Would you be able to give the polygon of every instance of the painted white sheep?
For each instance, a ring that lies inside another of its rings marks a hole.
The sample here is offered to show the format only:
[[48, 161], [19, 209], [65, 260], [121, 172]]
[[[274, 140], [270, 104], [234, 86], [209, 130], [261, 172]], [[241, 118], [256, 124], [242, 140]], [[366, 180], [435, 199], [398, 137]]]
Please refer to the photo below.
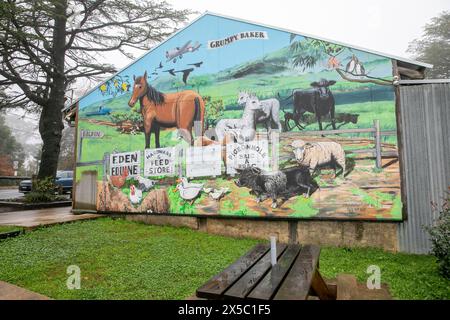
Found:
[[313, 142], [307, 143], [302, 140], [296, 140], [291, 144], [296, 159], [299, 165], [309, 168], [311, 174], [313, 174], [316, 169], [324, 165], [334, 164], [335, 176], [337, 171], [336, 164], [342, 168], [342, 176], [345, 177], [345, 153], [341, 145], [335, 142]]

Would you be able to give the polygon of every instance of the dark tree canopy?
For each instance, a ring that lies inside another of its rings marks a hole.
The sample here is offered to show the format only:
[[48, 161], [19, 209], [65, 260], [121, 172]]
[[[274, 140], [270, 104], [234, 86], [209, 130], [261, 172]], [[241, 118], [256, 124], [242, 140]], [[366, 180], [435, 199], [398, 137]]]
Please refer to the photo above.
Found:
[[428, 69], [426, 74], [428, 78], [450, 78], [450, 11], [444, 11], [438, 16], [431, 19], [430, 23], [426, 24], [424, 28], [424, 33], [420, 39], [416, 39], [409, 44], [408, 52], [413, 54], [415, 59], [429, 63], [434, 65], [433, 69]]
[[130, 49], [148, 49], [175, 31], [178, 25], [184, 21], [191, 12], [187, 10], [175, 10], [167, 2], [151, 0], [2, 0], [0, 6], [0, 109], [11, 108], [22, 108], [40, 113], [39, 129], [43, 142], [41, 165], [38, 177], [55, 176], [63, 127], [61, 111], [65, 102], [65, 92], [74, 86], [76, 79], [83, 78], [98, 80], [116, 71], [113, 65], [103, 62], [101, 54], [112, 51], [118, 51], [131, 59]]

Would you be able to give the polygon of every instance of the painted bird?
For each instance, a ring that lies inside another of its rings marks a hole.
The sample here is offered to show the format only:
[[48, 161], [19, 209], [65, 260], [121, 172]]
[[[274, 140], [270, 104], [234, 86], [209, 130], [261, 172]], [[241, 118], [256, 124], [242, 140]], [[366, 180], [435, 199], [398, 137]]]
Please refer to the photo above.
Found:
[[198, 68], [203, 64], [203, 61], [201, 61], [201, 62], [189, 64], [187, 65], [191, 65], [194, 66]]
[[176, 74], [174, 72], [175, 69], [171, 69], [167, 70], [163, 70], [163, 72], [167, 72], [171, 74], [172, 76], [176, 76]]
[[180, 196], [185, 200], [192, 200], [196, 198], [202, 190], [204, 184], [202, 183], [189, 183], [187, 179], [188, 178], [183, 177], [182, 178], [177, 180], [178, 184], [176, 188], [179, 192]]
[[355, 70], [355, 74], [360, 75], [365, 75], [365, 69], [361, 62], [357, 61], [359, 62], [356, 64]]
[[359, 62], [358, 58], [353, 54], [351, 60], [347, 63], [346, 68], [346, 72], [349, 73], [353, 73], [355, 70], [356, 66]]
[[224, 195], [230, 191], [230, 189], [225, 187], [223, 187], [219, 189], [214, 189], [213, 191], [209, 193], [209, 196], [214, 200], [220, 200]]
[[153, 180], [149, 179], [139, 176], [138, 175], [137, 179], [139, 183], [139, 189], [140, 189], [145, 192], [149, 191], [150, 189], [154, 187], [156, 183]]
[[195, 68], [190, 68], [188, 69], [187, 69], [175, 71], [175, 73], [181, 73], [181, 72], [183, 73], [183, 77], [182, 79], [185, 84], [187, 84], [187, 80], [190, 74], [194, 69]]
[[112, 185], [117, 188], [121, 188], [125, 183], [128, 175], [128, 169], [126, 168], [125, 167], [121, 175], [115, 176], [110, 176], [109, 179]]
[[130, 202], [133, 204], [138, 204], [141, 202], [142, 198], [142, 191], [134, 186], [135, 185], [130, 185], [130, 196], [129, 194]]
[[328, 61], [327, 66], [329, 69], [335, 69], [339, 68], [340, 64], [339, 60], [335, 57], [331, 57]]

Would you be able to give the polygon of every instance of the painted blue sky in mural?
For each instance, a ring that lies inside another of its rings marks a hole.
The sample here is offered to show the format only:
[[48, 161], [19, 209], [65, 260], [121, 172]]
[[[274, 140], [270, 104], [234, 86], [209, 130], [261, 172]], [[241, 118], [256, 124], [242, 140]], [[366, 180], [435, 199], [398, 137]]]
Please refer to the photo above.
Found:
[[[137, 76], [142, 75], [147, 71], [149, 83], [155, 83], [158, 79], [169, 75], [168, 70], [178, 71], [193, 68], [189, 75], [190, 77], [216, 73], [246, 62], [262, 58], [268, 54], [289, 46], [291, 41], [291, 34], [287, 32], [252, 24], [207, 14], [186, 28], [145, 55], [123, 70], [119, 75], [123, 77], [128, 77], [129, 83], [133, 84], [133, 75]], [[233, 35], [252, 31], [258, 31], [267, 33], [267, 39], [246, 39], [232, 42], [219, 48], [212, 49], [208, 48], [208, 41], [225, 39]], [[97, 86], [91, 93], [81, 99], [79, 106], [82, 109], [94, 103], [112, 98], [110, 95], [102, 95]], [[176, 51], [176, 48], [182, 48], [190, 41], [190, 46], [194, 46], [198, 42], [201, 46], [193, 52], [184, 52], [181, 59], [177, 56], [175, 62], [166, 60], [166, 51]], [[178, 80], [182, 80], [182, 73], [175, 73]], [[369, 55], [374, 59], [373, 55], [360, 52], [365, 56]], [[199, 67], [192, 64], [203, 62]], [[304, 37], [298, 36], [294, 40], [300, 40]], [[359, 57], [364, 61], [364, 57]]]
[[[130, 80], [135, 75], [142, 75], [146, 69], [148, 71], [150, 84], [157, 77], [151, 74], [159, 65], [162, 61], [163, 68], [158, 70], [160, 74], [164, 74], [163, 70], [173, 69], [178, 70], [194, 67], [189, 65], [194, 63], [203, 62], [200, 68], [195, 68], [192, 75], [198, 75], [215, 73], [249, 60], [264, 56], [266, 54], [279, 49], [288, 45], [290, 40], [290, 34], [285, 32], [246, 23], [239, 22], [210, 15], [206, 15], [155, 49], [145, 55], [120, 73], [121, 76], [128, 76]], [[215, 40], [219, 40], [244, 31], [266, 31], [268, 34], [268, 39], [253, 39], [237, 41], [217, 49], [208, 49], [207, 46], [208, 41]], [[185, 45], [189, 40], [193, 46], [197, 41], [202, 45], [197, 51], [185, 53], [181, 59], [177, 58], [175, 63], [171, 61], [167, 62], [166, 55], [166, 51]], [[80, 109], [100, 100], [108, 99], [108, 96], [103, 96], [99, 90], [95, 90], [80, 101]]]

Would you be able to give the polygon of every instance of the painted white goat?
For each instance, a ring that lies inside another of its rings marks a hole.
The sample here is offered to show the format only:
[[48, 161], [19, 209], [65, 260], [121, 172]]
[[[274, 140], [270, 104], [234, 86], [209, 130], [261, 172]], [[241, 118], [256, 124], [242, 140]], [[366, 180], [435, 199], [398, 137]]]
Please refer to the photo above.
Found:
[[[274, 98], [259, 101], [261, 102], [261, 110], [257, 114], [256, 120], [256, 124], [260, 123], [264, 123], [267, 130], [270, 136], [272, 128], [272, 123], [273, 121], [278, 129], [281, 133], [282, 129], [281, 123], [279, 118], [280, 106], [280, 102]], [[254, 96], [248, 92], [244, 91], [240, 91], [238, 95], [238, 105], [245, 105], [248, 99]]]
[[215, 128], [216, 133], [218, 141], [222, 142], [226, 134], [231, 134], [238, 143], [242, 143], [253, 140], [255, 136], [256, 132], [255, 115], [256, 111], [261, 109], [261, 105], [259, 100], [256, 96], [252, 96], [246, 101], [243, 114], [241, 119], [223, 119], [219, 120]]

